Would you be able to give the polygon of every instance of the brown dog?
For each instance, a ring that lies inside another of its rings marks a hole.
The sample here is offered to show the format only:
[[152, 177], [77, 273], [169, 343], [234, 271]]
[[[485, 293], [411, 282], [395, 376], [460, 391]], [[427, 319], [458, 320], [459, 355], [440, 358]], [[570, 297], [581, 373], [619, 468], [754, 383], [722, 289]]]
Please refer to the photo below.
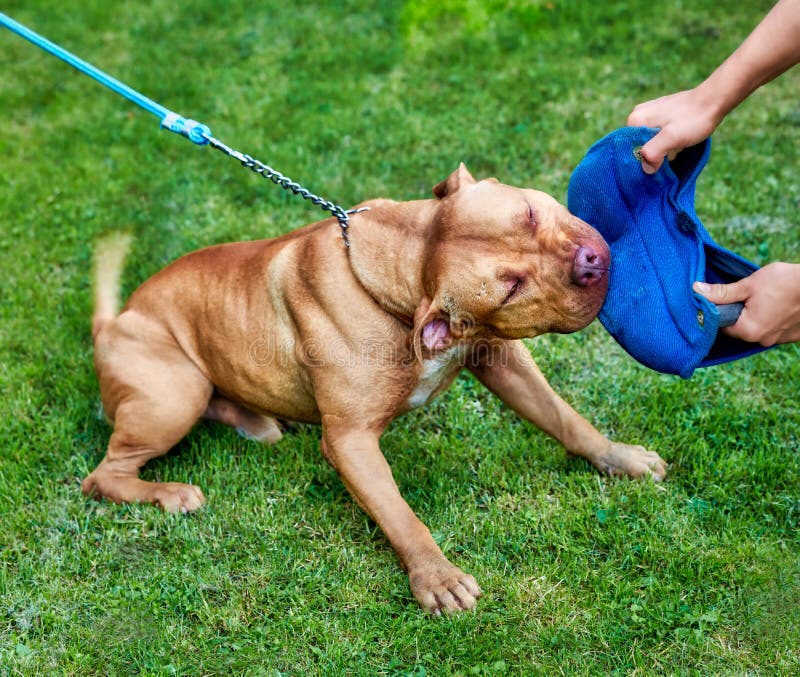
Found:
[[464, 366], [514, 410], [606, 473], [663, 479], [666, 466], [657, 454], [640, 447], [610, 442], [552, 391], [519, 338], [550, 332], [573, 332], [586, 326], [598, 312], [606, 292], [609, 251], [598, 233], [544, 193], [502, 185], [493, 179], [476, 182], [463, 165], [434, 189], [435, 199], [399, 203], [387, 200], [368, 201], [369, 210], [351, 218], [351, 249], [345, 249], [335, 218], [322, 221], [275, 239], [215, 246], [186, 255], [144, 282], [116, 317], [116, 289], [123, 253], [110, 251], [98, 257], [98, 300], [93, 322], [95, 360], [103, 406], [114, 427], [105, 458], [83, 483], [83, 491], [118, 502], [149, 501], [169, 511], [194, 511], [206, 500], [199, 488], [191, 485], [142, 481], [137, 472], [148, 460], [167, 453], [202, 416], [223, 422], [260, 441], [274, 443], [282, 436], [276, 419], [322, 423], [322, 451], [360, 506], [376, 521], [398, 554], [419, 605], [435, 614], [473, 608], [481, 591], [473, 578], [450, 563], [400, 494], [379, 447], [380, 434], [394, 417], [424, 404], [444, 390]]

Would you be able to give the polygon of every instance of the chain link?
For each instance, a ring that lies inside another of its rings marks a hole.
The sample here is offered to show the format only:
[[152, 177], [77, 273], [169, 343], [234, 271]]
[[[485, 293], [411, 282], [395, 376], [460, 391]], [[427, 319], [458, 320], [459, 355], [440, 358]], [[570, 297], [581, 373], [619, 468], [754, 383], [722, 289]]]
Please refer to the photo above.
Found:
[[210, 146], [239, 161], [242, 165], [264, 178], [270, 180], [275, 184], [313, 203], [334, 216], [339, 223], [345, 247], [349, 249], [350, 245], [348, 230], [349, 226], [349, 215], [370, 209], [366, 207], [358, 209], [345, 210], [340, 206], [315, 194], [276, 170], [244, 153], [231, 148], [209, 134], [202, 134]]

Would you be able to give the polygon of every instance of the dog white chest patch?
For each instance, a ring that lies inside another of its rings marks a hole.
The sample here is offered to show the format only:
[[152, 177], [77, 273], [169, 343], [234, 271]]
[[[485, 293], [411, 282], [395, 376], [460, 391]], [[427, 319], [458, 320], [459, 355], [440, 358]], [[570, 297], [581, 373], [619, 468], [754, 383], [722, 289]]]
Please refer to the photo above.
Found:
[[453, 372], [463, 365], [463, 360], [466, 349], [462, 346], [454, 346], [428, 359], [423, 360], [422, 370], [417, 385], [406, 401], [406, 405], [410, 408], [417, 408], [426, 404], [434, 393], [446, 379], [452, 376]]

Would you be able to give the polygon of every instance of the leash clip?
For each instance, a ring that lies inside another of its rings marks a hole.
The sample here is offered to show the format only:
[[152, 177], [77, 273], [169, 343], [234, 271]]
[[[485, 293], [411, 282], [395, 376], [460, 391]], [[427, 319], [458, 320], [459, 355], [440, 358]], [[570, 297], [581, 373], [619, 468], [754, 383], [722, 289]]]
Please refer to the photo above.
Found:
[[205, 145], [209, 143], [211, 134], [209, 127], [194, 120], [184, 118], [176, 113], [170, 111], [161, 120], [160, 126], [165, 129], [183, 135], [197, 145]]

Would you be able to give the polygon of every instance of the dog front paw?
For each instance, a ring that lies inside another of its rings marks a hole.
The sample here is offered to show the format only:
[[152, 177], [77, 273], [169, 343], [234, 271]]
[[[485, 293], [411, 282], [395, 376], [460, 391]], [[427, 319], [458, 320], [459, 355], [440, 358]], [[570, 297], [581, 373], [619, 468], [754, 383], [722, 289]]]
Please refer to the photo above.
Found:
[[482, 594], [481, 590], [473, 576], [466, 574], [443, 558], [438, 561], [429, 562], [409, 569], [409, 581], [412, 592], [422, 608], [436, 616], [455, 613], [475, 608], [477, 600]]
[[639, 445], [632, 445], [611, 442], [609, 449], [595, 465], [603, 472], [609, 475], [626, 475], [633, 478], [639, 478], [649, 476], [656, 482], [662, 481], [666, 476], [667, 463], [655, 452], [648, 450]]

